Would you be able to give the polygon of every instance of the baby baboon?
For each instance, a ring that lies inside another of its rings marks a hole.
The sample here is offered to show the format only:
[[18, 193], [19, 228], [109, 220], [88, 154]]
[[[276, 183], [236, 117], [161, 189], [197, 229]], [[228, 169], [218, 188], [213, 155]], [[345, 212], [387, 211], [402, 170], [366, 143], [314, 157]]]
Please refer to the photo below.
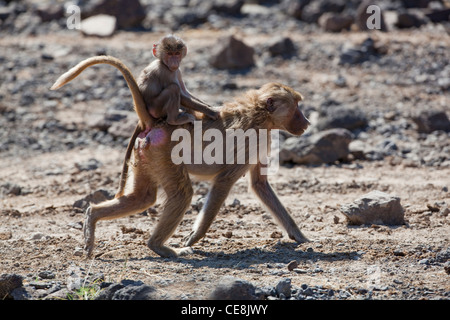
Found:
[[[217, 119], [218, 113], [205, 103], [191, 94], [185, 87], [179, 67], [182, 60], [186, 55], [187, 48], [183, 40], [173, 35], [169, 35], [162, 38], [153, 48], [153, 54], [157, 59], [148, 65], [141, 73], [138, 79], [137, 84], [130, 70], [119, 60], [115, 58], [107, 56], [100, 56], [89, 58], [81, 62], [61, 76], [50, 89], [56, 90], [72, 80], [79, 75], [82, 71], [91, 66], [97, 64], [109, 64], [119, 69], [125, 78], [132, 93], [135, 109], [140, 121], [140, 127], [148, 133], [152, 127], [155, 119], [167, 117], [167, 123], [173, 125], [177, 125], [195, 121], [195, 117], [189, 113], [179, 113], [180, 106], [203, 113], [212, 119]], [[140, 91], [140, 95], [135, 94]]]
[[[307, 241], [272, 189], [265, 175], [260, 172], [265, 165], [263, 161], [227, 164], [223, 163], [206, 164], [203, 160], [201, 163], [175, 164], [172, 158], [172, 151], [177, 143], [170, 138], [177, 127], [161, 123], [152, 129], [152, 138], [155, 142], [144, 148], [139, 145], [131, 151], [131, 174], [127, 179], [125, 192], [114, 199], [95, 205], [91, 205], [86, 212], [84, 226], [85, 248], [89, 256], [93, 253], [95, 225], [99, 220], [114, 219], [141, 212], [155, 203], [157, 194], [157, 187], [161, 185], [167, 196], [160, 218], [147, 245], [159, 255], [165, 257], [174, 257], [191, 249], [185, 248], [177, 251], [164, 245], [180, 223], [191, 202], [193, 192], [189, 174], [211, 181], [212, 185], [204, 205], [185, 244], [187, 248], [204, 237], [234, 183], [247, 172], [249, 172], [251, 188], [261, 201], [287, 233], [290, 238], [300, 243]], [[226, 129], [263, 130], [281, 129], [300, 136], [310, 124], [298, 107], [298, 102], [302, 100], [301, 94], [286, 86], [276, 83], [269, 83], [257, 90], [251, 90], [244, 96], [231, 103], [225, 105], [221, 110], [219, 119], [214, 120], [206, 118], [201, 120], [203, 133], [212, 128], [226, 136]], [[249, 143], [242, 146], [233, 144], [231, 149], [225, 146], [224, 155], [236, 154], [244, 150], [245, 154], [249, 155]], [[186, 124], [181, 127], [194, 136], [194, 125]], [[205, 143], [201, 148], [206, 149], [209, 144]], [[258, 148], [263, 147], [258, 140]]]
[[[96, 64], [110, 64], [121, 71], [131, 91], [135, 110], [139, 119], [139, 123], [131, 137], [125, 158], [118, 192], [116, 196], [122, 195], [127, 177], [128, 167], [128, 161], [130, 157], [132, 148], [137, 137], [143, 138], [143, 146], [148, 146], [147, 141], [155, 134], [151, 130], [155, 123], [155, 119], [167, 116], [167, 123], [173, 125], [180, 125], [188, 122], [193, 123], [196, 118], [191, 113], [198, 111], [204, 113], [210, 118], [216, 120], [219, 114], [208, 105], [191, 94], [186, 88], [179, 67], [182, 59], [186, 56], [187, 48], [183, 40], [173, 35], [169, 35], [162, 38], [158, 43], [153, 46], [153, 54], [157, 59], [148, 65], [140, 74], [137, 83], [129, 69], [118, 59], [108, 56], [91, 57], [81, 62], [61, 76], [50, 89], [56, 90], [75, 78], [87, 68]], [[179, 113], [180, 106], [185, 107], [188, 112]]]
[[180, 105], [186, 108], [201, 112], [213, 119], [217, 119], [218, 113], [205, 103], [188, 92], [182, 79], [181, 72], [179, 69], [182, 59], [187, 55], [187, 48], [183, 40], [173, 35], [169, 35], [162, 38], [153, 48], [153, 54], [157, 59], [147, 66], [141, 73], [138, 79], [138, 85], [151, 116], [155, 118], [161, 118], [167, 116], [167, 123], [174, 125], [178, 125], [192, 122], [196, 119], [191, 113], [179, 113]]

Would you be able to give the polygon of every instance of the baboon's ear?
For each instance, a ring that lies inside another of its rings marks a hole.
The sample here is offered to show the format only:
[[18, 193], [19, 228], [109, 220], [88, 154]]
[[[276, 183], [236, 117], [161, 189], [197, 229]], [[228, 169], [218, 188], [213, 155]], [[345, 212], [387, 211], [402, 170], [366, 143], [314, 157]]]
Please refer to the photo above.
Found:
[[271, 112], [275, 111], [275, 108], [274, 103], [272, 98], [268, 98], [266, 102], [266, 111], [267, 109], [270, 113]]

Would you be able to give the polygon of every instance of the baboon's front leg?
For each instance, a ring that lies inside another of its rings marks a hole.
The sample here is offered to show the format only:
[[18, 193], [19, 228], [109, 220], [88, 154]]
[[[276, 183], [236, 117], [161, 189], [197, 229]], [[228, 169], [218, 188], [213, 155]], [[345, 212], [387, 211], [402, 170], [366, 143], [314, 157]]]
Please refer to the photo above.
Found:
[[225, 179], [221, 180], [221, 177], [218, 177], [213, 184], [207, 196], [206, 201], [197, 217], [193, 227], [193, 230], [186, 241], [184, 246], [191, 246], [204, 237], [216, 216], [221, 206], [224, 202], [228, 195], [230, 190], [234, 183], [236, 179], [229, 180]]
[[280, 201], [274, 192], [267, 180], [267, 176], [261, 174], [260, 169], [261, 169], [260, 165], [255, 165], [250, 171], [250, 180], [252, 189], [254, 192], [280, 225], [286, 230], [289, 237], [299, 243], [303, 243], [309, 241], [302, 233], [294, 221]]

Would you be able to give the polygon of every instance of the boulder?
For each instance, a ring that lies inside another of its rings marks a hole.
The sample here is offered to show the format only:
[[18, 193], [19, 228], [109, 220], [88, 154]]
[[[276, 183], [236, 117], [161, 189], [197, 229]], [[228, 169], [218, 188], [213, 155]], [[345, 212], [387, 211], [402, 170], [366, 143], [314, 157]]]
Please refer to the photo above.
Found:
[[418, 132], [423, 133], [430, 133], [434, 131], [441, 130], [446, 132], [450, 132], [450, 121], [447, 115], [444, 111], [435, 110], [425, 111], [413, 116], [412, 120], [416, 123]]
[[341, 65], [348, 64], [352, 65], [362, 63], [374, 59], [378, 57], [382, 54], [386, 53], [387, 49], [383, 46], [377, 46], [372, 38], [368, 36], [363, 42], [359, 44], [353, 45], [349, 43], [344, 44], [342, 48], [342, 52], [339, 58], [339, 64]]
[[82, 20], [81, 25], [81, 31], [84, 35], [88, 36], [109, 37], [113, 35], [116, 29], [116, 25], [117, 19], [113, 16], [101, 14], [97, 15]]
[[74, 202], [73, 207], [84, 209], [86, 209], [91, 203], [93, 204], [97, 204], [104, 201], [114, 198], [114, 193], [108, 191], [103, 189], [99, 189], [81, 199], [77, 200]]
[[113, 16], [117, 19], [117, 28], [126, 28], [139, 27], [146, 17], [146, 12], [139, 0], [83, 0], [80, 1], [81, 17], [83, 19], [96, 15], [102, 14], [106, 15]]
[[1, 275], [0, 276], [0, 296], [2, 300], [8, 298], [10, 298], [10, 295], [14, 289], [22, 287], [22, 285], [23, 277], [19, 275], [15, 274], [3, 274]]
[[349, 154], [349, 145], [352, 140], [352, 133], [346, 129], [342, 128], [334, 128], [317, 133], [310, 136], [293, 137], [287, 138], [281, 147], [279, 155], [280, 163], [292, 162], [298, 164], [318, 165], [323, 164], [332, 163], [339, 160], [345, 160]]
[[325, 31], [330, 32], [340, 32], [343, 30], [349, 30], [354, 21], [353, 17], [349, 15], [343, 14], [339, 14], [328, 12], [329, 13], [324, 13], [319, 19], [319, 24], [321, 28]]
[[404, 210], [401, 205], [399, 197], [387, 194], [383, 192], [375, 190], [358, 198], [353, 203], [341, 205], [340, 211], [346, 216], [349, 224], [353, 225], [374, 224], [397, 225], [404, 224]]
[[255, 294], [256, 289], [250, 282], [229, 276], [224, 276], [210, 294], [209, 297], [210, 300], [254, 300], [258, 298]]
[[404, 28], [408, 28], [419, 27], [427, 22], [424, 17], [420, 12], [414, 11], [402, 11], [404, 12], [399, 12], [397, 16], [397, 20], [395, 24], [396, 27], [400, 29]]
[[141, 281], [136, 281], [124, 279], [119, 283], [105, 283], [101, 286], [105, 287], [96, 298], [96, 300], [154, 300], [158, 299], [155, 288], [145, 284]]
[[271, 56], [276, 56], [289, 57], [295, 54], [296, 52], [296, 48], [292, 40], [288, 37], [276, 37], [269, 43], [268, 50]]
[[442, 9], [432, 10], [431, 12], [425, 13], [425, 16], [432, 22], [436, 23], [450, 21], [450, 8], [444, 8]]
[[246, 44], [242, 41], [237, 39], [233, 36], [228, 36], [228, 37], [220, 39], [216, 45], [215, 45], [209, 61], [211, 65], [215, 68], [222, 69], [242, 69], [251, 67], [255, 64], [254, 57], [254, 49]]
[[368, 125], [368, 120], [365, 113], [360, 109], [341, 106], [330, 106], [332, 107], [323, 108], [320, 113], [316, 126], [317, 130], [324, 130], [334, 128], [344, 128], [349, 130], [353, 130], [363, 128]]
[[341, 0], [314, 0], [316, 1], [311, 1], [306, 5], [302, 8], [301, 15], [301, 20], [310, 23], [317, 23], [320, 16], [327, 12], [338, 13], [342, 12], [345, 8], [345, 1]]

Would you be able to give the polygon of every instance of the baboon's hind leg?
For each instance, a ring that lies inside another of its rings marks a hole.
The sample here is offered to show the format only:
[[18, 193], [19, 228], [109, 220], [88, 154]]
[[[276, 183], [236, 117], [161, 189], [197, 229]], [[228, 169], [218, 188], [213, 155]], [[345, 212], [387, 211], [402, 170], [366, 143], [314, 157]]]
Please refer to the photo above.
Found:
[[191, 203], [193, 192], [190, 178], [184, 165], [175, 165], [172, 163], [168, 163], [160, 170], [164, 174], [164, 178], [161, 179], [163, 187], [167, 197], [163, 207], [163, 211], [151, 237], [148, 242], [148, 246], [156, 253], [163, 257], [177, 257], [179, 253], [184, 253], [182, 252], [177, 252], [164, 244], [171, 236], [175, 231], [185, 214]]
[[88, 256], [91, 257], [95, 239], [95, 229], [96, 223], [100, 220], [106, 220], [119, 218], [142, 212], [150, 207], [156, 201], [157, 187], [155, 183], [146, 175], [140, 175], [137, 171], [134, 176], [133, 190], [129, 193], [113, 199], [94, 205], [92, 205], [87, 209], [83, 229], [84, 233], [85, 247]]

